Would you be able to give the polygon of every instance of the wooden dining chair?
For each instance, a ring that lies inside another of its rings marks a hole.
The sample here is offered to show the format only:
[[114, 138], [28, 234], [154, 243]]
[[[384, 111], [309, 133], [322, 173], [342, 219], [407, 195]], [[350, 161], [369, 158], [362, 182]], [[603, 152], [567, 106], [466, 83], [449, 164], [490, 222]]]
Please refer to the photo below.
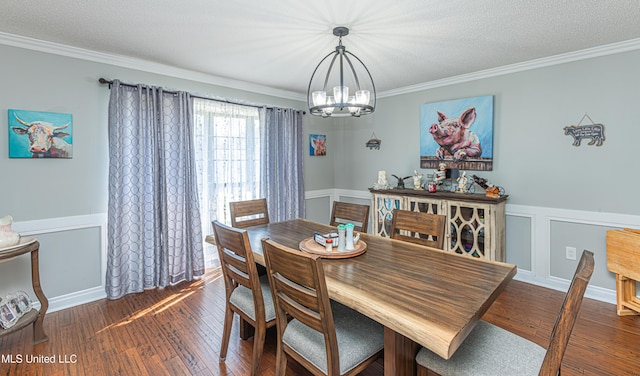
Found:
[[269, 223], [269, 217], [266, 198], [260, 198], [260, 199], [231, 202], [229, 204], [230, 209], [231, 223], [232, 227], [241, 228], [245, 228]]
[[225, 283], [226, 305], [221, 348], [219, 357], [221, 362], [225, 361], [229, 342], [234, 313], [239, 315], [241, 319], [255, 327], [251, 370], [251, 375], [257, 375], [264, 346], [266, 329], [277, 324], [272, 294], [269, 285], [268, 276], [259, 277], [248, 236], [247, 231], [227, 226], [217, 221], [213, 221], [213, 228]]
[[440, 249], [444, 249], [445, 228], [446, 224], [446, 217], [442, 215], [420, 212], [416, 212], [397, 209], [393, 211], [393, 216], [390, 234], [391, 238], [419, 244]]
[[455, 375], [471, 375], [475, 376], [488, 375], [531, 375], [552, 376], [559, 375], [562, 360], [583, 299], [584, 294], [594, 269], [594, 256], [592, 252], [585, 250], [582, 255], [568, 291], [551, 334], [549, 347], [545, 349], [535, 343], [481, 320], [450, 359], [446, 360], [423, 347], [416, 356], [419, 376], [426, 376], [430, 370], [442, 376]]
[[364, 205], [335, 201], [334, 200], [331, 215], [330, 225], [335, 226], [342, 224], [350, 223], [354, 224], [354, 230], [367, 233], [368, 229], [369, 213], [370, 208], [368, 205]]
[[285, 376], [288, 355], [315, 375], [354, 375], [359, 373], [381, 356], [384, 343], [383, 326], [363, 315], [343, 305], [329, 299], [323, 268], [323, 263], [319, 256], [286, 247], [268, 239], [263, 239], [262, 243], [276, 308], [278, 340], [276, 362], [276, 376]]

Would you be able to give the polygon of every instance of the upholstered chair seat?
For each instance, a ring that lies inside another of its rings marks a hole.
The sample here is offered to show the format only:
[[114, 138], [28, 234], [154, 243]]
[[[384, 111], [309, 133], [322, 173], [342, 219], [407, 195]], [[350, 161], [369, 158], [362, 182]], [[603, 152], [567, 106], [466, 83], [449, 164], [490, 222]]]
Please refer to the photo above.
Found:
[[[238, 286], [232, 293], [230, 297], [230, 302], [252, 319], [255, 320], [255, 314], [254, 299], [252, 291], [244, 286]], [[274, 320], [276, 316], [271, 292], [269, 284], [269, 280], [267, 275], [260, 276], [260, 284], [263, 298], [266, 321]]]
[[421, 349], [416, 357], [417, 363], [427, 365], [430, 370], [435, 372], [442, 376], [493, 376], [500, 375], [537, 376], [539, 372], [546, 353], [546, 349], [524, 338], [481, 320], [450, 359], [446, 360], [425, 348]]
[[[383, 349], [384, 341], [383, 326], [363, 315], [335, 301], [331, 301], [331, 308], [333, 313], [339, 353], [340, 374], [345, 374], [365, 360], [371, 357]], [[323, 334], [294, 319], [287, 326], [282, 341], [328, 375], [326, 348]]]

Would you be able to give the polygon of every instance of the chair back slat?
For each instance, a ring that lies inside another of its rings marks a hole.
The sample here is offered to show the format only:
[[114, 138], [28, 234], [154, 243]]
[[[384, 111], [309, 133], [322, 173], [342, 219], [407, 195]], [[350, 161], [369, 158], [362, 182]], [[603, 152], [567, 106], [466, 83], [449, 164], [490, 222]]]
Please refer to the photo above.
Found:
[[320, 332], [324, 331], [323, 330], [322, 320], [319, 312], [318, 299], [316, 293], [310, 290], [303, 289], [298, 286], [291, 285], [289, 281], [278, 274], [273, 278], [277, 296], [284, 311], [288, 313], [291, 317], [295, 317], [306, 325]]
[[232, 202], [229, 203], [231, 220], [231, 226], [238, 228], [245, 228], [269, 223], [269, 217], [266, 198], [261, 198], [261, 199]]
[[594, 254], [588, 250], [584, 250], [568, 291], [566, 295], [556, 322], [552, 331], [549, 347], [548, 348], [539, 373], [540, 376], [545, 376], [558, 375], [560, 370], [562, 360], [570, 338], [575, 322], [577, 318], [584, 295], [594, 269]]
[[254, 260], [247, 231], [234, 228], [223, 224], [214, 220], [213, 225], [215, 238], [227, 290], [230, 295], [237, 283], [250, 289], [254, 292], [254, 301], [257, 297], [262, 305], [263, 298], [261, 292], [257, 267]]
[[404, 241], [428, 246], [440, 249], [444, 249], [444, 238], [446, 222], [446, 217], [443, 215], [395, 209], [393, 212], [393, 217], [390, 234], [391, 238]]
[[354, 230], [367, 233], [368, 229], [369, 213], [370, 208], [368, 205], [364, 205], [335, 201], [333, 203], [330, 225], [335, 226], [342, 224], [350, 223], [354, 224]]

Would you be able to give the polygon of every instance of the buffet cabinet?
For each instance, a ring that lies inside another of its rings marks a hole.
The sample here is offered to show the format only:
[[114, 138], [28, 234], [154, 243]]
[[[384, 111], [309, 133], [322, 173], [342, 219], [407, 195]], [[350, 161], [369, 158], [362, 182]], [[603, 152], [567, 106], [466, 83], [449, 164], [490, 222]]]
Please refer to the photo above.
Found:
[[431, 193], [425, 190], [401, 189], [394, 189], [378, 190], [370, 188], [372, 195], [372, 230], [374, 234], [381, 236], [389, 236], [393, 215], [395, 209], [432, 213], [446, 216], [446, 225], [444, 248], [448, 251], [464, 255], [498, 261], [505, 262], [505, 204], [508, 196], [504, 195], [496, 198], [488, 197], [483, 194], [477, 194], [446, 192], [437, 192]]

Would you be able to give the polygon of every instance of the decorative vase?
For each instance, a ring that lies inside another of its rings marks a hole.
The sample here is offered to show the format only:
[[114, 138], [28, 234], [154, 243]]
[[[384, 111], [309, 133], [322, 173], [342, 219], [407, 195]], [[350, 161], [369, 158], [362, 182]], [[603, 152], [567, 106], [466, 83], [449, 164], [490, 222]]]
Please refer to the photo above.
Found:
[[18, 244], [20, 241], [20, 235], [18, 232], [12, 231], [11, 226], [13, 222], [13, 218], [9, 215], [0, 218], [0, 248], [9, 247]]

